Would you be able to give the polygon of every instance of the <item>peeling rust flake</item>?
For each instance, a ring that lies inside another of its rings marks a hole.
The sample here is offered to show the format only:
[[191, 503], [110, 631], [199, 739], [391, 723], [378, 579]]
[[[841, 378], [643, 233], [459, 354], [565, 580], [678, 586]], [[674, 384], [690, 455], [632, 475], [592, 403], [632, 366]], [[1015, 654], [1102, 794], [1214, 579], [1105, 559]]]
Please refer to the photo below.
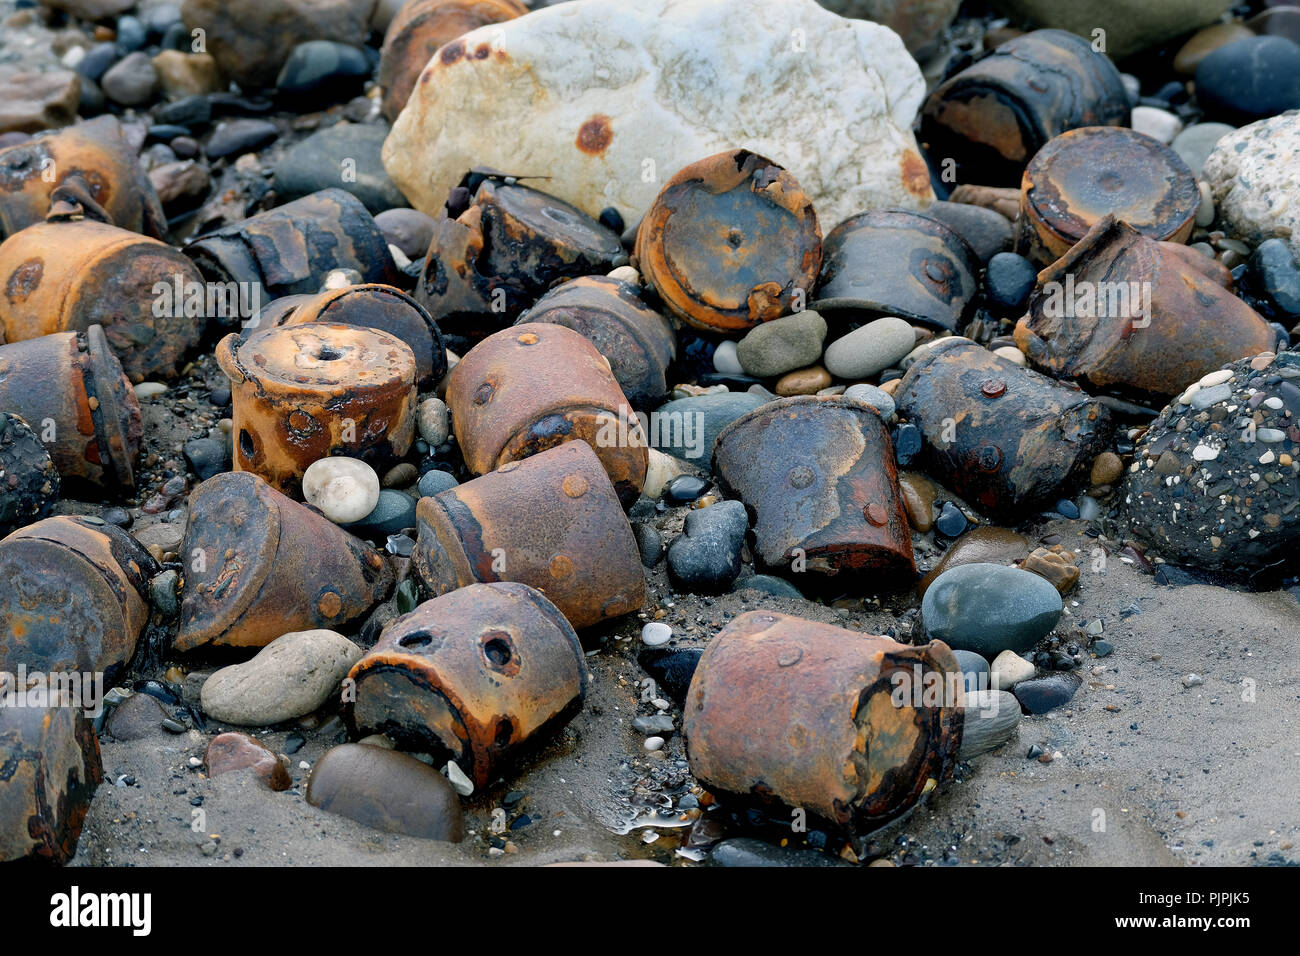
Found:
[[583, 152], [592, 155], [602, 155], [612, 142], [613, 136], [610, 117], [603, 114], [595, 114], [579, 128], [576, 142], [577, 148]]

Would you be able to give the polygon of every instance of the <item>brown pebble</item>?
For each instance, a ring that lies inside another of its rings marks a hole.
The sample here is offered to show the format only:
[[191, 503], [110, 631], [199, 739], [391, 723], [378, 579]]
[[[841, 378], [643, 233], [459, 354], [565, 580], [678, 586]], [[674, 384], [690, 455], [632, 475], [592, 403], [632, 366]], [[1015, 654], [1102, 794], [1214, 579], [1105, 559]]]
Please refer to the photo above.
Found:
[[778, 396], [809, 395], [829, 386], [832, 380], [829, 372], [821, 366], [812, 366], [807, 368], [795, 370], [784, 375], [776, 383], [774, 390]]
[[926, 533], [933, 528], [933, 505], [938, 488], [928, 477], [914, 472], [900, 471], [898, 475], [898, 482], [910, 524], [918, 533]]
[[1080, 570], [1074, 560], [1073, 556], [1059, 545], [1049, 548], [1037, 548], [1019, 564], [1022, 569], [1039, 575], [1052, 583], [1060, 594], [1065, 595], [1076, 587], [1080, 578]]
[[1093, 487], [1114, 484], [1123, 475], [1123, 463], [1117, 454], [1107, 451], [1099, 455], [1094, 462], [1091, 471], [1090, 482]]
[[287, 790], [292, 782], [288, 772], [275, 754], [249, 735], [238, 732], [227, 732], [214, 737], [207, 747], [204, 759], [210, 777], [215, 777], [238, 770], [250, 769], [273, 791]]

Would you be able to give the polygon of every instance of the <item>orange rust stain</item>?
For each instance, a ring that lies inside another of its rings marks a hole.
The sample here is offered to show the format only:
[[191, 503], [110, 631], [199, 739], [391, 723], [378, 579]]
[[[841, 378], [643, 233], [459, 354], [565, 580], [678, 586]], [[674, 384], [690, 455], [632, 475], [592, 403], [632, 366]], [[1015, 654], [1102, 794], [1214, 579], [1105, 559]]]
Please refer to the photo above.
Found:
[[40, 284], [43, 274], [43, 259], [36, 257], [23, 262], [11, 275], [6, 286], [6, 295], [10, 302], [15, 304], [24, 302]]
[[454, 63], [461, 59], [465, 52], [462, 40], [455, 40], [442, 47], [439, 57], [440, 61], [445, 65], [449, 65]]
[[490, 46], [486, 43], [481, 43], [474, 49], [474, 58], [480, 60], [486, 59], [490, 53]]
[[600, 155], [608, 148], [613, 138], [613, 131], [610, 125], [610, 118], [602, 114], [595, 114], [579, 128], [575, 146], [580, 150], [591, 155]]
[[904, 152], [900, 164], [904, 188], [913, 195], [923, 198], [931, 194], [931, 188], [929, 171], [925, 162], [916, 152], [909, 149]]

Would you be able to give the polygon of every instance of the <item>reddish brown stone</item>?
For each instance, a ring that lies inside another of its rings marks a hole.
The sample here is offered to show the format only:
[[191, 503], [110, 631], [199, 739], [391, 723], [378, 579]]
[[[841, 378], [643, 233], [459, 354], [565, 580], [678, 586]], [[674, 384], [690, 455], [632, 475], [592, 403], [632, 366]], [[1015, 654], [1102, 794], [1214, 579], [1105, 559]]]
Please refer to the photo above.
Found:
[[209, 776], [214, 778], [223, 774], [244, 769], [251, 769], [272, 791], [284, 791], [292, 785], [289, 773], [279, 759], [269, 750], [249, 735], [237, 732], [227, 732], [217, 736], [209, 743], [205, 756]]

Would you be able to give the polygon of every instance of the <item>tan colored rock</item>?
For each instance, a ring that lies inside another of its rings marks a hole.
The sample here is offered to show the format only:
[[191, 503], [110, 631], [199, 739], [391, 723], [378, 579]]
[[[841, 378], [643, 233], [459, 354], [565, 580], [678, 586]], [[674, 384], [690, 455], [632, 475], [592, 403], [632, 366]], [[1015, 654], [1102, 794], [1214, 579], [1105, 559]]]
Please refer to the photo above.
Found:
[[0, 71], [0, 134], [11, 132], [33, 133], [68, 125], [75, 121], [80, 97], [80, 76], [74, 72], [63, 70], [41, 73]]
[[775, 383], [774, 392], [779, 396], [811, 395], [831, 385], [831, 377], [829, 372], [821, 366], [812, 366], [807, 368], [795, 370], [784, 375]]
[[361, 656], [361, 649], [345, 637], [329, 630], [317, 629], [286, 634], [272, 641], [248, 662], [225, 667], [212, 674], [202, 686], [201, 701], [203, 710], [216, 720], [242, 726], [264, 726], [302, 716], [319, 708], [335, 691], [352, 666]]
[[925, 91], [922, 75], [895, 32], [870, 22], [840, 18], [809, 0], [649, 0], [621, 7], [614, 17], [604, 0], [575, 0], [479, 29], [448, 43], [426, 68], [383, 148], [384, 166], [415, 208], [437, 216], [451, 188], [471, 166], [489, 166], [523, 175], [546, 176], [545, 190], [593, 215], [612, 205], [631, 223], [641, 216], [667, 180], [685, 165], [726, 150], [744, 146], [787, 168], [811, 197], [825, 232], [854, 213], [873, 208], [925, 208], [933, 199], [927, 170], [910, 128]]
[[[1233, 5], [1234, 0], [1081, 0], [994, 0], [993, 6], [1020, 25], [1064, 29], [1090, 40], [1104, 39], [1104, 53], [1114, 58], [1120, 58], [1182, 35], [1215, 21]], [[1095, 30], [1103, 30], [1099, 38]]]
[[1222, 137], [1204, 163], [1202, 176], [1208, 182], [1219, 217], [1228, 227], [1229, 234], [1255, 246], [1270, 238], [1285, 238], [1294, 255], [1300, 257], [1300, 110], [1293, 110], [1250, 124]]
[[186, 96], [217, 92], [223, 89], [216, 59], [209, 53], [186, 53], [174, 50], [163, 50], [153, 58], [153, 64], [158, 75], [162, 91], [166, 96], [178, 99]]
[[1058, 544], [1050, 548], [1038, 547], [1019, 563], [1021, 568], [1039, 575], [1052, 583], [1060, 594], [1066, 595], [1077, 586], [1081, 573], [1072, 554], [1064, 549]]

